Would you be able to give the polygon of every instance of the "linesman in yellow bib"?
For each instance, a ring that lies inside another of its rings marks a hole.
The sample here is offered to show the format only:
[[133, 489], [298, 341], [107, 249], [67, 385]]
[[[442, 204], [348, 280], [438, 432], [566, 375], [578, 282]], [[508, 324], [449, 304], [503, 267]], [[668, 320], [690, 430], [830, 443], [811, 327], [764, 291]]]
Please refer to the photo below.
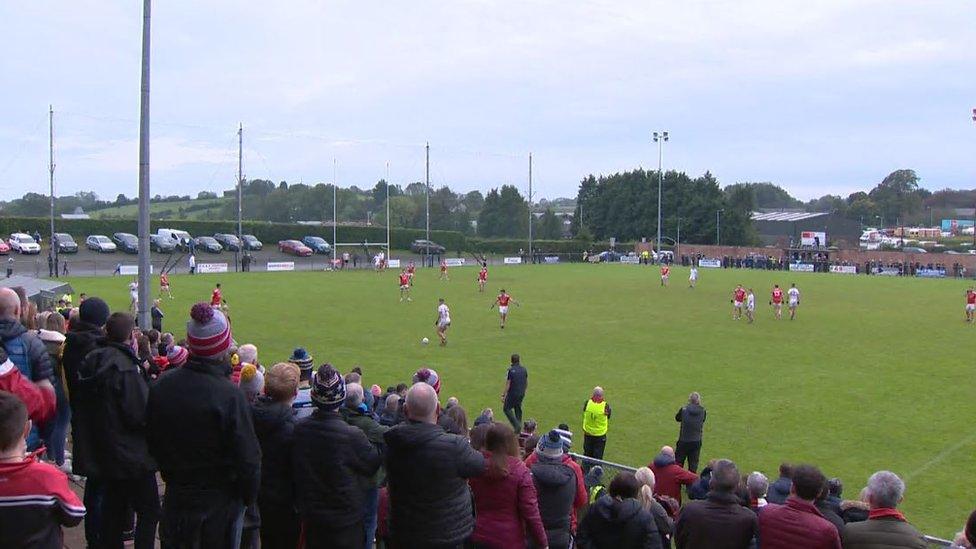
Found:
[[584, 404], [583, 415], [584, 447], [584, 455], [597, 459], [603, 459], [611, 413], [610, 405], [604, 400], [604, 389], [598, 386], [593, 389], [592, 397]]

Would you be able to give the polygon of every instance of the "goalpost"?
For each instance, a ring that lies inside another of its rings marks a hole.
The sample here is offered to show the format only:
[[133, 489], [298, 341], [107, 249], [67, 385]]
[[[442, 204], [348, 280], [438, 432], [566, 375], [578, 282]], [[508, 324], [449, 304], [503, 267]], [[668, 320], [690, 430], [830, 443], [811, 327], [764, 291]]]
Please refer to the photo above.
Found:
[[[369, 242], [368, 237], [362, 242], [338, 242], [337, 235], [338, 222], [337, 215], [337, 162], [334, 158], [333, 163], [333, 216], [332, 223], [333, 227], [332, 250], [332, 268], [335, 269], [339, 263], [337, 257], [338, 247], [357, 248], [362, 247], [368, 250], [370, 246], [379, 247], [385, 251], [385, 258], [389, 262], [391, 251], [391, 241], [390, 192], [389, 169], [389, 162], [386, 163], [386, 242]], [[364, 260], [371, 260], [367, 256]]]

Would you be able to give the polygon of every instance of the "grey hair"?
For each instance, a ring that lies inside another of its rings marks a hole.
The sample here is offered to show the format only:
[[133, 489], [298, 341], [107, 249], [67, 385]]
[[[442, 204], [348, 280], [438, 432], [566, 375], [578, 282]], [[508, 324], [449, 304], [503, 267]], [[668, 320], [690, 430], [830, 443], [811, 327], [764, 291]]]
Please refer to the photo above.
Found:
[[769, 483], [767, 478], [762, 472], [752, 472], [747, 478], [746, 486], [750, 496], [757, 498], [765, 497], [767, 495]]
[[252, 344], [243, 344], [238, 350], [238, 356], [241, 362], [242, 363], [257, 364], [258, 348]]
[[700, 405], [701, 403], [701, 398], [699, 393], [697, 392], [692, 392], [689, 396], [689, 403], [696, 405]]
[[345, 404], [347, 408], [356, 409], [364, 400], [364, 396], [363, 387], [357, 383], [350, 383], [346, 385], [346, 393]]
[[394, 415], [398, 413], [400, 402], [400, 397], [395, 393], [388, 395], [385, 401], [385, 407], [384, 412], [391, 415]]
[[878, 471], [871, 476], [868, 480], [867, 488], [869, 495], [870, 504], [872, 508], [895, 508], [902, 499], [905, 491], [905, 484], [897, 475], [889, 471]]
[[593, 390], [593, 396], [604, 396], [604, 389], [599, 386], [595, 386]]

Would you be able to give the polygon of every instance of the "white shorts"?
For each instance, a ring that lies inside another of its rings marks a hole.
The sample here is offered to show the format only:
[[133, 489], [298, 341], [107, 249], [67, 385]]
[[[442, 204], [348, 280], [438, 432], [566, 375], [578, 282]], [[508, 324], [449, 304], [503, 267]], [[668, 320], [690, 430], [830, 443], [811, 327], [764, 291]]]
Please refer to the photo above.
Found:
[[751, 304], [746, 307], [748, 311], [753, 312], [755, 309], [755, 304]]
[[506, 315], [508, 312], [508, 306], [499, 306], [498, 308], [499, 314], [504, 315]]
[[798, 305], [798, 301], [796, 300], [790, 300], [789, 303], [789, 307], [792, 308], [796, 308]]
[[967, 312], [971, 312], [976, 311], [976, 305], [972, 304], [966, 304], [966, 310]]
[[743, 305], [743, 302], [739, 301], [734, 301], [734, 306], [735, 308], [739, 308], [741, 309]]
[[445, 329], [449, 327], [451, 323], [449, 320], [445, 321], [444, 322], [443, 320], [438, 322], [438, 328], [443, 329]]
[[661, 279], [666, 281], [667, 280], [669, 279], [669, 275], [663, 275], [662, 274]]
[[410, 288], [409, 284], [403, 284], [405, 285], [401, 285], [400, 288], [402, 290], [406, 290]]
[[690, 281], [696, 281], [697, 279], [697, 275], [691, 275], [689, 278]]
[[130, 293], [130, 297], [132, 301], [137, 301], [138, 299], [138, 294], [134, 293]]

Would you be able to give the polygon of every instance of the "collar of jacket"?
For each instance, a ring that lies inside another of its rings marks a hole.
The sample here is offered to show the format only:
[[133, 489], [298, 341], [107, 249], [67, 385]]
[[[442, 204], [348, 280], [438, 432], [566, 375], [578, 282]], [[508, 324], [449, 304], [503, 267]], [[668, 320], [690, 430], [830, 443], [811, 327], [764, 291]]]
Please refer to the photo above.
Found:
[[707, 500], [728, 505], [738, 505], [739, 503], [738, 498], [732, 493], [709, 491], [707, 495]]
[[785, 504], [789, 507], [816, 515], [823, 517], [822, 513], [816, 507], [814, 502], [805, 500], [794, 495], [789, 495]]
[[47, 450], [43, 446], [32, 452], [28, 452], [22, 460], [4, 462], [0, 463], [0, 474], [7, 475], [17, 472], [35, 463], [40, 462], [40, 456]]
[[103, 337], [98, 340], [99, 344], [105, 347], [110, 347], [118, 350], [123, 353], [135, 364], [141, 362], [139, 358], [131, 347], [125, 344], [111, 341]]
[[875, 508], [869, 510], [869, 520], [882, 519], [891, 518], [903, 522], [907, 522], [907, 520], [901, 512], [893, 508]]
[[214, 360], [192, 355], [190, 355], [183, 367], [187, 368], [191, 370], [220, 377], [229, 378], [232, 371], [229, 362], [222, 360]]
[[77, 332], [90, 332], [101, 333], [103, 329], [93, 324], [82, 321], [79, 319], [72, 323], [69, 328], [68, 333]]

